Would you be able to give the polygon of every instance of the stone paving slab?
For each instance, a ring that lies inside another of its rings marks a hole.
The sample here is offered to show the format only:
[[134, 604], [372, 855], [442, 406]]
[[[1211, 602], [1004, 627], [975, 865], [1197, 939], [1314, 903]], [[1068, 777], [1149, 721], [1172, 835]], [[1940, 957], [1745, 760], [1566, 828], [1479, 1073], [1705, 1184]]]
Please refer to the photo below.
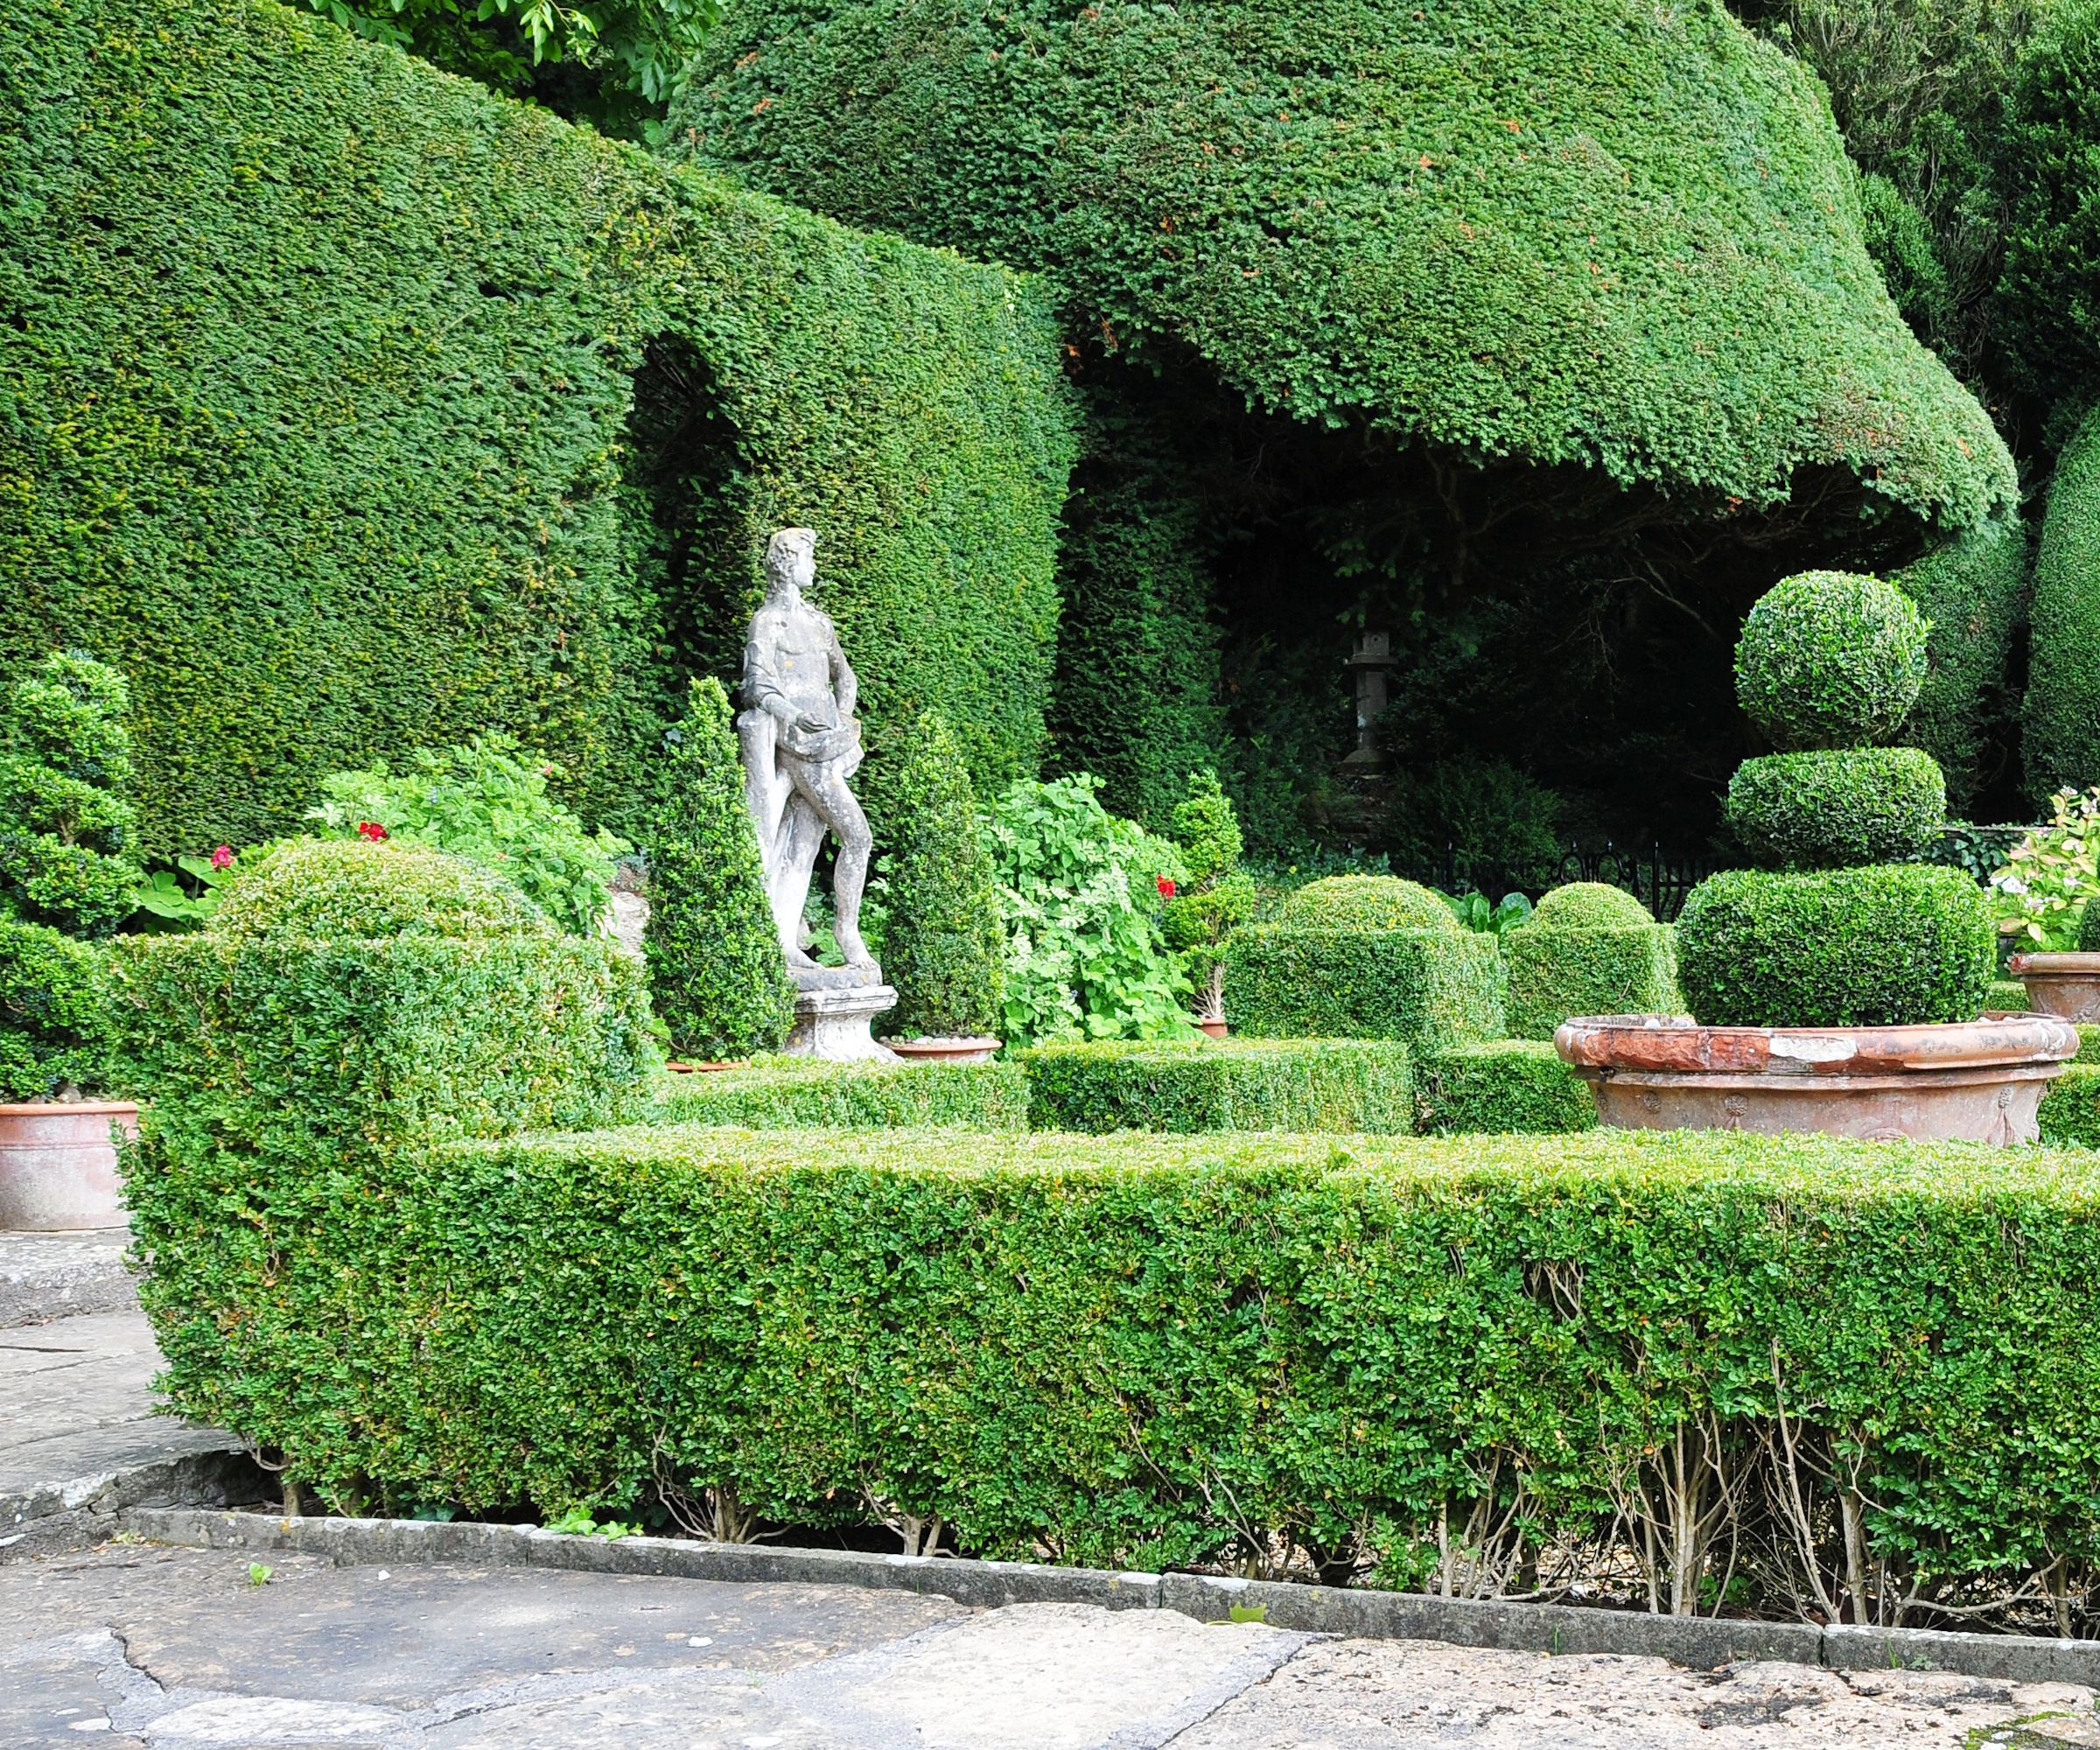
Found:
[[161, 1360], [144, 1316], [134, 1308], [0, 1329], [0, 1558], [17, 1551], [18, 1544], [51, 1547], [108, 1535], [119, 1509], [140, 1502], [215, 1503], [258, 1498], [267, 1488], [237, 1438], [157, 1413], [151, 1382]]
[[136, 1281], [124, 1267], [122, 1258], [130, 1239], [128, 1228], [42, 1234], [0, 1231], [0, 1330], [92, 1313], [135, 1311], [137, 1306]]
[[2094, 1742], [2093, 1693], [2066, 1684], [2021, 1684], [1910, 1670], [1846, 1674], [1770, 1660], [1698, 1673], [1656, 1659], [1341, 1639], [1083, 1604], [1022, 1604], [978, 1610], [916, 1592], [433, 1564], [411, 1572], [349, 1566], [294, 1551], [273, 1557], [265, 1585], [252, 1585], [248, 1551], [113, 1544], [13, 1564], [0, 1592], [0, 1743], [26, 1749], [92, 1741], [157, 1750], [299, 1744], [403, 1750], [1844, 1750], [1889, 1744], [1944, 1750], [1979, 1742], [2031, 1749]]

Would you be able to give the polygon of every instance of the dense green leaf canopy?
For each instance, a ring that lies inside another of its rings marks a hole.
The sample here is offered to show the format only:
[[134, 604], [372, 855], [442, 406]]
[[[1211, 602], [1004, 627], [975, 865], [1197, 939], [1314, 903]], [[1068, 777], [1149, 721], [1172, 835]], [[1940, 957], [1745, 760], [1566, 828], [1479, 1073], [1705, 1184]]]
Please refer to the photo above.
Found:
[[1474, 456], [1591, 466], [1620, 483], [1650, 482], [1717, 511], [1786, 499], [1800, 470], [1830, 464], [1912, 510], [1965, 528], [2013, 495], [2012, 463], [1982, 410], [1906, 329], [1861, 244], [1858, 192], [1824, 98], [1802, 68], [1740, 28], [1715, 0], [1438, 0], [1396, 9], [1355, 0], [1229, 0], [1170, 5], [1026, 0], [978, 9], [920, 0], [745, 0], [710, 39], [672, 113], [674, 147], [827, 213], [1051, 274], [1067, 289], [1080, 332], [1110, 350], [1193, 351], [1253, 405], [1336, 426], [1364, 422]]
[[732, 673], [766, 531], [793, 522], [820, 528], [818, 594], [852, 654], [872, 725], [910, 708], [943, 708], [982, 779], [1032, 768], [1041, 738], [1058, 606], [1051, 571], [1069, 451], [1052, 327], [1040, 295], [1012, 275], [842, 228], [608, 142], [285, 6], [233, 0], [0, 0], [9, 53], [0, 60], [0, 676], [73, 643], [122, 668], [131, 681], [144, 848], [158, 852], [255, 840], [297, 822], [324, 773], [491, 729], [517, 733], [568, 768], [567, 798], [589, 820], [631, 818], [692, 671]]

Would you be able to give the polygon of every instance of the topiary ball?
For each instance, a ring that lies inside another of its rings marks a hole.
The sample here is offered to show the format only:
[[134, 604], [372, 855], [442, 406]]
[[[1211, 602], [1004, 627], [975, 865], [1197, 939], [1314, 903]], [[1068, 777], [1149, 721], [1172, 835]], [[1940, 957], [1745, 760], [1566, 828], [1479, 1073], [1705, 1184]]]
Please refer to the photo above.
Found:
[[1609, 883], [1577, 881], [1547, 892], [1519, 929], [1600, 929], [1655, 925], [1652, 913], [1634, 895]]
[[1983, 1012], [1996, 963], [1996, 929], [1982, 889], [1965, 872], [1945, 867], [1900, 864], [1799, 874], [1732, 870], [1704, 880], [1690, 895], [1676, 924], [1679, 985], [1696, 1020], [1705, 1026], [1894, 1026], [1971, 1020]]
[[1768, 866], [1806, 869], [1898, 862], [1917, 856], [1943, 830], [1946, 817], [1946, 789], [1942, 769], [1931, 756], [1914, 747], [1791, 752], [1746, 760], [1736, 770], [1725, 803], [1727, 820], [1749, 856]]
[[428, 848], [354, 841], [296, 840], [274, 850], [256, 869], [234, 879], [208, 928], [221, 936], [372, 939], [409, 934], [456, 937], [558, 934], [554, 924], [514, 883], [479, 865]]
[[1928, 624], [1912, 601], [1892, 584], [1865, 574], [1820, 571], [1798, 574], [1782, 582], [1755, 603], [1744, 625], [1734, 660], [1738, 696], [1744, 710], [1781, 751], [1857, 747], [1887, 739], [1898, 731], [1919, 696], [1926, 676]]
[[1450, 908], [1431, 888], [1395, 877], [1349, 875], [1317, 879], [1296, 890], [1284, 901], [1276, 921], [1291, 928], [1370, 931], [1419, 929], [1459, 934], [1461, 928]]

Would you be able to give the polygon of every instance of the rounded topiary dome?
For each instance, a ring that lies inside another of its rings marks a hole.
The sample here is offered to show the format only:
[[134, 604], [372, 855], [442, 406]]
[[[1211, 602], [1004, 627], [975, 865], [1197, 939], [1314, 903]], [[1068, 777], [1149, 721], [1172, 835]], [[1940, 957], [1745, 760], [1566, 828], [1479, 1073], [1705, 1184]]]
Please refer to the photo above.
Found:
[[1598, 882], [1576, 882], [1556, 888], [1545, 894], [1527, 920], [1516, 928], [1569, 930], [1624, 928], [1655, 924], [1653, 914], [1634, 895], [1611, 884]]
[[1351, 875], [1326, 878], [1311, 882], [1290, 895], [1279, 913], [1278, 922], [1295, 928], [1364, 931], [1422, 929], [1457, 934], [1460, 928], [1448, 906], [1426, 886], [1395, 877]]
[[554, 924], [514, 883], [474, 864], [428, 848], [354, 841], [300, 840], [278, 847], [253, 872], [236, 878], [210, 926], [213, 934], [244, 937], [378, 938], [405, 934], [466, 937], [556, 934]]
[[1735, 669], [1739, 700], [1745, 710], [1781, 751], [1857, 747], [1887, 739], [1899, 729], [1917, 699], [1926, 676], [1928, 624], [1908, 597], [1875, 576], [1818, 570], [1786, 578], [1757, 602], [1746, 619], [1737, 647]]

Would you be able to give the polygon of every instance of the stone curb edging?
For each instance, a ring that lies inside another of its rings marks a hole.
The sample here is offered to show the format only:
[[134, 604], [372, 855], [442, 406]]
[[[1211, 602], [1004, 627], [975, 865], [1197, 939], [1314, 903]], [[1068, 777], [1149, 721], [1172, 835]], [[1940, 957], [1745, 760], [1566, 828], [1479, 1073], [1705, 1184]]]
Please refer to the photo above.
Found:
[[226, 1445], [124, 1466], [109, 1472], [0, 1495], [0, 1563], [32, 1556], [56, 1554], [90, 1546], [121, 1529], [122, 1516], [150, 1502], [158, 1507], [223, 1508], [228, 1503], [254, 1500], [270, 1482], [241, 1444], [226, 1436]]
[[984, 1608], [1032, 1602], [1079, 1602], [1112, 1608], [1167, 1609], [1207, 1622], [1258, 1609], [1269, 1627], [1353, 1638], [1427, 1640], [1469, 1647], [1556, 1653], [1655, 1656], [1689, 1668], [1711, 1669], [1741, 1660], [1782, 1660], [1840, 1670], [1920, 1669], [2020, 1683], [2067, 1682], [2100, 1689], [2100, 1642], [1931, 1631], [1679, 1618], [1578, 1606], [1510, 1603], [1177, 1574], [1158, 1575], [1046, 1565], [721, 1544], [640, 1536], [612, 1540], [511, 1525], [339, 1518], [292, 1518], [258, 1513], [130, 1506], [118, 1515], [121, 1529], [154, 1541], [209, 1549], [292, 1551], [329, 1558], [339, 1565], [444, 1561], [747, 1583], [780, 1582], [907, 1590]]

